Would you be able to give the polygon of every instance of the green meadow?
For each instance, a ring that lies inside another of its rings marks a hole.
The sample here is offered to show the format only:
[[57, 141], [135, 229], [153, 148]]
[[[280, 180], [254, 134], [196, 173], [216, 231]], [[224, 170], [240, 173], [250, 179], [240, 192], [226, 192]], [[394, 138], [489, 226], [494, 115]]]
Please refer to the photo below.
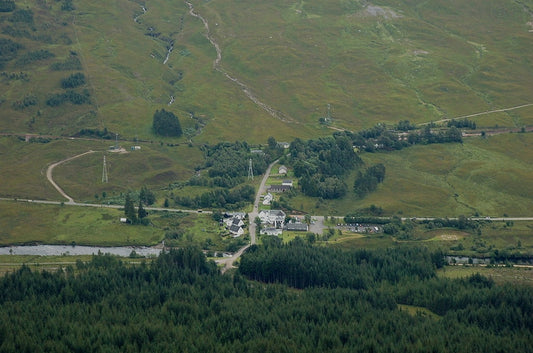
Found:
[[361, 156], [367, 166], [382, 162], [386, 168], [385, 180], [376, 191], [359, 200], [352, 191], [355, 174], [346, 178], [349, 189], [347, 196], [340, 200], [317, 200], [299, 195], [289, 200], [293, 208], [307, 213], [343, 216], [348, 213], [374, 205], [382, 207], [386, 215], [430, 217], [449, 217], [462, 215], [501, 216], [505, 215], [519, 217], [530, 216], [533, 185], [533, 169], [531, 151], [533, 140], [533, 134], [508, 133], [485, 138], [479, 137], [466, 138], [463, 144], [445, 144], [426, 146], [416, 146], [393, 152], [363, 153]]
[[[109, 246], [135, 245], [140, 246], [151, 246], [159, 244], [164, 241], [166, 246], [196, 246], [213, 252], [235, 251], [248, 241], [247, 236], [242, 239], [233, 239], [225, 228], [221, 226], [208, 214], [190, 214], [178, 212], [158, 211], [150, 211], [148, 217], [150, 221], [147, 226], [125, 224], [120, 222], [120, 218], [124, 216], [124, 211], [120, 209], [91, 207], [83, 207], [64, 205], [47, 205], [30, 202], [0, 201], [0, 223], [3, 227], [0, 231], [0, 246], [31, 244], [65, 244]], [[14, 261], [5, 261], [10, 263]]]
[[0, 243], [4, 245], [11, 244], [22, 244], [37, 243], [60, 244], [99, 245], [107, 246], [118, 245], [154, 245], [161, 242], [164, 236], [164, 232], [154, 227], [139, 227], [129, 226], [120, 222], [120, 217], [124, 217], [124, 212], [116, 209], [103, 209], [87, 207], [74, 207], [55, 205], [47, 205], [19, 202], [4, 202], [0, 202], [2, 230], [0, 232]]

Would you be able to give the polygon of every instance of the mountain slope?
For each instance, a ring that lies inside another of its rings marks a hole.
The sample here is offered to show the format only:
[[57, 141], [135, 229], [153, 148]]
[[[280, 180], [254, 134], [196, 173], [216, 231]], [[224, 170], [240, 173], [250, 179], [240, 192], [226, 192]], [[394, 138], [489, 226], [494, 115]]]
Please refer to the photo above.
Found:
[[[0, 87], [0, 132], [28, 132], [72, 135], [83, 128], [106, 128], [123, 136], [153, 138], [151, 122], [154, 111], [163, 107], [176, 113], [184, 125], [186, 136], [198, 141], [245, 139], [263, 143], [269, 135], [284, 139], [330, 134], [330, 130], [320, 125], [318, 120], [326, 115], [329, 103], [333, 127], [355, 130], [382, 122], [394, 123], [402, 119], [424, 122], [533, 102], [532, 39], [533, 1], [441, 1], [423, 2], [386, 0], [376, 4], [353, 0], [325, 1], [246, 1], [222, 0], [190, 3], [159, 0], [142, 2], [129, 0], [84, 2], [64, 0], [60, 2], [17, 2], [14, 10], [0, 13], [2, 52]], [[531, 109], [526, 109], [476, 118], [478, 126], [520, 126], [532, 124]], [[80, 71], [86, 77], [85, 84], [72, 89], [78, 96], [61, 87], [61, 81]], [[64, 100], [59, 105], [50, 106], [50, 97]], [[216, 64], [217, 52], [214, 43], [220, 48], [221, 61]], [[9, 53], [5, 47], [20, 46]]]

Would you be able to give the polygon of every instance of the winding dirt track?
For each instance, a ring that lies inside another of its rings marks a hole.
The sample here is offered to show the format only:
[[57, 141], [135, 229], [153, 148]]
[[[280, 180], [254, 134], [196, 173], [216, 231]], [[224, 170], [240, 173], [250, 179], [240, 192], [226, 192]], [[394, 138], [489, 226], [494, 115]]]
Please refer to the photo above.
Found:
[[73, 156], [52, 164], [47, 168], [46, 176], [48, 180], [54, 187], [63, 197], [67, 199], [69, 204], [73, 204], [75, 203], [73, 199], [73, 198], [66, 194], [62, 188], [53, 180], [53, 169], [57, 166], [61, 164], [88, 154], [94, 153], [95, 151], [90, 150], [88, 151], [78, 155]]
[[522, 108], [526, 107], [533, 106], [533, 103], [528, 103], [530, 104], [525, 104], [517, 106], [507, 108], [499, 109], [488, 111], [481, 112], [450, 118], [442, 119], [437, 121], [420, 124], [421, 125], [425, 125], [433, 123], [438, 123], [450, 121], [455, 119], [455, 120], [473, 117], [478, 116], [491, 114], [501, 112], [505, 112]]

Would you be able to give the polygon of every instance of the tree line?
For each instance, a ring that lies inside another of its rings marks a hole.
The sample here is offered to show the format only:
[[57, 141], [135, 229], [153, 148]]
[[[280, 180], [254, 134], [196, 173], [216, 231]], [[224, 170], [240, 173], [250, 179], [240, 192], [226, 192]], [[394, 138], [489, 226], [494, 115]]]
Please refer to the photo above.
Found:
[[279, 152], [275, 142], [271, 143], [274, 147], [268, 147], [259, 153], [253, 153], [251, 147], [245, 142], [237, 141], [233, 143], [223, 142], [213, 145], [205, 145], [201, 147], [204, 154], [205, 162], [197, 167], [198, 174], [189, 179], [186, 185], [195, 186], [208, 186], [216, 189], [194, 196], [186, 195], [174, 197], [175, 203], [186, 207], [199, 208], [225, 208], [234, 210], [245, 207], [248, 203], [253, 202], [255, 197], [255, 189], [249, 185], [241, 185], [247, 180], [251, 159], [253, 175], [259, 175], [265, 172], [273, 157], [277, 156]]
[[[0, 279], [0, 352], [67, 352], [78, 351], [135, 352], [179, 351], [198, 352], [447, 352], [529, 352], [533, 338], [533, 290], [529, 287], [495, 285], [490, 279], [477, 275], [464, 279], [443, 279], [433, 275], [434, 264], [429, 253], [383, 251], [342, 255], [354, 260], [343, 268], [366, 272], [374, 284], [366, 288], [339, 287], [328, 281], [330, 258], [317, 255], [313, 271], [323, 272], [314, 276], [322, 282], [296, 291], [286, 285], [251, 281], [238, 272], [231, 276], [221, 276], [213, 262], [207, 262], [200, 249], [184, 248], [164, 253], [150, 263], [133, 266], [107, 255], [94, 256], [89, 263], [79, 262], [56, 272], [33, 272], [26, 266]], [[295, 244], [287, 246], [298, 259], [316, 254], [309, 248]], [[276, 245], [270, 247], [271, 257], [279, 256], [284, 262], [292, 253]], [[413, 316], [398, 304], [431, 310], [435, 316], [426, 315], [421, 310]], [[268, 260], [262, 249], [257, 248], [248, 256], [265, 258], [264, 267], [274, 266], [274, 261]], [[399, 276], [399, 280], [386, 276], [388, 269]], [[406, 270], [394, 268], [408, 266]]]
[[344, 134], [337, 134], [331, 137], [305, 141], [298, 138], [291, 143], [289, 149], [289, 158], [288, 162], [293, 166], [295, 176], [300, 178], [299, 184], [303, 193], [308, 196], [317, 197], [321, 197], [325, 199], [333, 199], [343, 197], [347, 191], [347, 186], [342, 177], [355, 168], [363, 164], [360, 158], [354, 151], [350, 139]]
[[271, 237], [263, 240], [266, 246], [252, 246], [248, 252], [242, 256], [239, 268], [240, 273], [252, 279], [272, 283], [282, 283], [300, 289], [317, 286], [350, 288], [355, 289], [368, 289], [380, 282], [385, 281], [396, 283], [405, 278], [415, 278], [419, 280], [425, 280], [435, 276], [435, 268], [444, 266], [444, 258], [441, 252], [432, 253], [415, 249], [404, 248], [370, 251], [365, 249], [354, 251], [346, 251], [329, 247], [315, 247], [299, 238], [286, 245], [277, 237]]
[[196, 196], [191, 196], [187, 195], [183, 196], [176, 196], [174, 200], [176, 204], [191, 208], [223, 208], [231, 210], [241, 209], [251, 202], [253, 202], [255, 198], [255, 189], [249, 185], [243, 185], [230, 189], [221, 188], [206, 192]]
[[[380, 123], [371, 128], [354, 133], [347, 131], [334, 133], [332, 137], [303, 141], [297, 138], [290, 145], [288, 162], [293, 167], [295, 176], [299, 178], [299, 184], [302, 192], [308, 196], [329, 199], [343, 198], [346, 194], [349, 188], [341, 177], [360, 167], [365, 164], [354, 150], [372, 152], [383, 150], [399, 150], [417, 144], [450, 143], [462, 142], [462, 133], [456, 126], [462, 126], [462, 121], [453, 123], [447, 128], [436, 129], [432, 124], [426, 125], [422, 129], [418, 129], [407, 120], [399, 122], [394, 128], [389, 128], [384, 124]], [[353, 186], [353, 190], [358, 197], [362, 198], [376, 189], [379, 183], [384, 182], [385, 168], [381, 163], [359, 171]]]
[[418, 128], [407, 120], [402, 120], [396, 126], [390, 127], [383, 123], [377, 123], [374, 127], [356, 132], [351, 132], [347, 131], [334, 133], [337, 134], [344, 134], [350, 138], [354, 146], [362, 151], [369, 152], [373, 152], [381, 150], [400, 150], [407, 147], [418, 144], [451, 143], [462, 143], [462, 134], [458, 127], [452, 124], [447, 128], [443, 127], [438, 127], [433, 124], [424, 125], [422, 128]]
[[271, 155], [266, 153], [252, 153], [250, 145], [245, 142], [237, 141], [233, 143], [227, 142], [222, 142], [215, 145], [206, 145], [202, 147], [205, 157], [205, 163], [198, 169], [206, 169], [209, 177], [212, 178], [218, 177], [225, 178], [246, 178], [248, 175], [250, 158], [252, 161], [252, 168], [255, 175], [263, 174], [268, 166], [272, 159]]

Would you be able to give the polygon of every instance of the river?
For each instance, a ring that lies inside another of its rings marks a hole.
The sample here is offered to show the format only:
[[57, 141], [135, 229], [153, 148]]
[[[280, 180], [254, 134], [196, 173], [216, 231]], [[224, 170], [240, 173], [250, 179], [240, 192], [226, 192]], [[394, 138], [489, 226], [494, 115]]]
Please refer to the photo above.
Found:
[[133, 246], [113, 247], [81, 246], [75, 245], [25, 245], [21, 246], [16, 246], [0, 247], [0, 255], [26, 255], [49, 256], [76, 255], [85, 255], [110, 254], [124, 257], [128, 257], [134, 250], [137, 255], [149, 257], [150, 256], [158, 256], [161, 252], [162, 248], [148, 247], [137, 247]]

